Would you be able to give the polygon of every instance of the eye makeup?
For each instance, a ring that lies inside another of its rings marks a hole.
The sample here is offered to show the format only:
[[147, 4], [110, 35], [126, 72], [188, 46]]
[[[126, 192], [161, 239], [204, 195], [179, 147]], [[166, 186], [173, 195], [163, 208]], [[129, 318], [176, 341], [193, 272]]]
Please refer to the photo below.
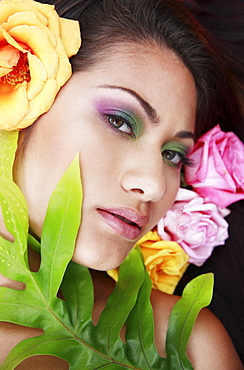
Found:
[[98, 114], [105, 122], [108, 125], [113, 129], [120, 133], [124, 135], [130, 136], [131, 138], [136, 139], [141, 135], [143, 128], [143, 123], [141, 118], [129, 108], [128, 109], [127, 104], [122, 104], [120, 100], [119, 102], [113, 99], [104, 98], [106, 99], [96, 100], [94, 106]]
[[[108, 127], [112, 129], [118, 134], [134, 139], [138, 139], [143, 134], [144, 124], [144, 119], [136, 107], [132, 107], [132, 103], [128, 103], [126, 100], [113, 98], [115, 97], [101, 96], [94, 101], [94, 108], [100, 118]], [[187, 157], [192, 149], [190, 145], [186, 145], [181, 141], [181, 137], [184, 139], [192, 138], [193, 134], [187, 131], [180, 131], [174, 136], [179, 138], [179, 140], [172, 138], [172, 141], [165, 142], [161, 150], [163, 160], [173, 167], [180, 168], [182, 164], [185, 165], [190, 165], [192, 164]]]
[[167, 161], [173, 166], [178, 168], [181, 164], [186, 165], [191, 165], [191, 163], [187, 157], [189, 155], [190, 149], [185, 145], [184, 144], [177, 141], [173, 141], [171, 142], [167, 142], [162, 148], [162, 157]]

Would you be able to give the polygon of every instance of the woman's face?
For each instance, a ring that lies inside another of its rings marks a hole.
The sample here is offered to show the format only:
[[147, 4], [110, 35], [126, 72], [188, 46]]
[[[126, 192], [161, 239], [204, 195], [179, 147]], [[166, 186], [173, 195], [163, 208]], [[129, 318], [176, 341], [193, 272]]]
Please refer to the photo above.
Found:
[[154, 227], [173, 202], [179, 185], [181, 163], [193, 147], [193, 139], [196, 105], [196, 91], [193, 79], [190, 73], [173, 53], [156, 48], [147, 48], [137, 45], [124, 48], [120, 47], [111, 49], [99, 64], [89, 70], [75, 73], [62, 89], [51, 109], [37, 121], [33, 127], [24, 151], [15, 164], [15, 179], [24, 193], [29, 207], [31, 229], [40, 237], [48, 202], [52, 192], [77, 152], [79, 152], [83, 192], [82, 223], [80, 227], [73, 259], [77, 262], [94, 269], [103, 270], [114, 268], [120, 264], [138, 240], [148, 231]]

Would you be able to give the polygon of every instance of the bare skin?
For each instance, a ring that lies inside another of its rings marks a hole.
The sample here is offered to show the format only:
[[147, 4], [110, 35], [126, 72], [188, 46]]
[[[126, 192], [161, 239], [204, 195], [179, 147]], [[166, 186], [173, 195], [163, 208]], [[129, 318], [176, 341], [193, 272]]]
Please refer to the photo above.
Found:
[[[215, 316], [208, 310], [204, 308], [201, 312], [196, 322], [188, 345], [187, 352], [189, 358], [195, 369], [200, 370], [204, 370], [208, 369], [215, 370], [239, 370], [243, 369], [237, 354], [229, 337], [223, 326]], [[165, 342], [168, 323], [169, 318], [172, 308], [179, 298], [175, 296], [171, 296], [152, 289], [151, 297], [151, 301], [154, 313], [155, 327], [155, 342], [159, 353], [162, 357], [166, 356], [165, 347]], [[0, 357], [0, 364], [3, 362], [10, 350], [22, 340], [42, 334], [42, 330], [33, 328], [22, 327], [11, 323], [0, 322], [0, 346], [1, 350]], [[91, 274], [93, 279], [95, 300], [93, 315], [93, 322], [96, 324], [105, 305], [108, 297], [114, 288], [115, 285], [112, 279], [102, 272], [92, 270]], [[58, 358], [50, 356], [35, 356], [24, 361], [15, 368], [18, 370], [26, 370], [35, 368], [37, 370], [45, 368], [45, 370], [69, 370], [69, 364]], [[17, 289], [23, 289], [23, 285], [9, 280], [0, 275], [0, 286], [6, 286]], [[32, 264], [33, 271], [37, 269], [38, 262], [35, 253], [30, 254], [36, 258]], [[121, 335], [122, 339], [124, 339], [125, 330], [122, 330]]]

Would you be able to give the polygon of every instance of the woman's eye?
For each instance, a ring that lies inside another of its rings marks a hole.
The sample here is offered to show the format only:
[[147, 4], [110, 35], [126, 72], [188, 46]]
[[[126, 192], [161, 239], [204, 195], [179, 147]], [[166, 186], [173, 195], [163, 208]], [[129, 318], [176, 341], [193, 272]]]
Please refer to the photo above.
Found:
[[126, 134], [132, 137], [133, 138], [137, 137], [136, 136], [132, 127], [134, 126], [129, 122], [129, 120], [124, 117], [118, 115], [112, 114], [104, 114], [104, 115], [111, 126], [117, 130], [121, 131], [121, 132]]
[[178, 165], [182, 163], [183, 163], [184, 165], [187, 160], [186, 155], [184, 153], [175, 151], [176, 150], [165, 150], [162, 152], [162, 156], [167, 160], [173, 164], [176, 165]]
[[113, 116], [108, 116], [107, 118], [109, 122], [114, 128], [119, 129], [119, 130], [128, 134], [131, 134], [132, 132], [132, 130], [128, 123], [123, 119]]

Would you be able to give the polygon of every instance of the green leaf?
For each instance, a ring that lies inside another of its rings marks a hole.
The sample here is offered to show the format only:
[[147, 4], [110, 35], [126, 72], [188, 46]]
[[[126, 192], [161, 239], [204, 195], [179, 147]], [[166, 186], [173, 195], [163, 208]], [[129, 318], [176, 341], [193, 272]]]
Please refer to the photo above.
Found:
[[[154, 342], [154, 324], [152, 307], [150, 301], [151, 288], [152, 284], [149, 276], [146, 270], [144, 268], [144, 280], [138, 294], [137, 304], [133, 308], [126, 323], [127, 329], [126, 333], [127, 353], [128, 357], [133, 364], [139, 366], [139, 365], [144, 369], [160, 369], [159, 365], [163, 361], [157, 353]], [[148, 328], [152, 328], [152, 330], [148, 330]]]
[[[81, 212], [81, 189], [79, 169], [79, 160], [77, 156], [65, 174], [51, 197], [43, 231], [44, 236], [41, 245], [41, 253], [43, 254], [41, 266], [39, 271], [35, 273], [30, 271], [24, 260], [23, 250], [19, 248], [24, 242], [26, 248], [28, 236], [26, 227], [25, 233], [22, 233], [22, 227], [17, 224], [18, 220], [21, 219], [22, 211], [19, 206], [12, 214], [11, 226], [9, 229], [15, 237], [14, 244], [2, 238], [2, 247], [1, 254], [6, 253], [7, 247], [11, 251], [10, 255], [15, 257], [12, 267], [6, 268], [6, 263], [3, 257], [0, 261], [0, 271], [7, 277], [24, 282], [26, 285], [26, 289], [22, 291], [17, 291], [7, 288], [0, 288], [0, 314], [1, 320], [13, 322], [17, 324], [43, 328], [46, 331], [42, 339], [38, 338], [38, 340], [44, 340], [47, 335], [49, 328], [52, 332], [56, 327], [58, 335], [62, 335], [66, 338], [71, 336], [69, 327], [66, 327], [63, 318], [63, 301], [57, 298], [56, 295], [65, 271], [67, 265], [72, 257], [77, 231], [80, 224], [79, 220]], [[28, 353], [24, 348], [26, 342], [24, 341], [12, 351], [11, 362], [17, 365], [20, 360], [18, 352], [22, 353], [21, 361]], [[57, 199], [62, 210], [57, 216]], [[3, 210], [5, 221], [7, 216], [6, 206]], [[46, 259], [47, 254], [51, 259]], [[13, 182], [10, 186], [16, 186]], [[52, 217], [56, 217], [54, 223]], [[17, 239], [18, 234], [22, 237]], [[72, 226], [67, 220], [72, 222]], [[56, 307], [54, 311], [52, 305]], [[45, 233], [49, 234], [47, 237]]]
[[[186, 356], [186, 347], [197, 316], [202, 308], [206, 307], [211, 301], [213, 289], [213, 276], [212, 272], [207, 274], [201, 275], [192, 280], [184, 289], [182, 298], [175, 305], [172, 310], [170, 318], [166, 341], [166, 350], [168, 357], [168, 365], [170, 369], [193, 369], [193, 368]], [[173, 363], [177, 363], [177, 358], [180, 363], [181, 367], [175, 367]]]
[[80, 178], [79, 165], [79, 157], [77, 154], [74, 160], [57, 186], [50, 200], [47, 213], [42, 232], [41, 253], [41, 265], [38, 273], [41, 283], [45, 282], [45, 299], [51, 304], [53, 298], [55, 298], [63, 278], [63, 275], [67, 266], [73, 255], [76, 238], [81, 218], [81, 208], [82, 194]]
[[2, 273], [8, 278], [10, 273], [13, 279], [17, 279], [17, 280], [23, 276], [22, 271], [28, 264], [27, 257], [27, 241], [26, 241], [28, 230], [28, 216], [27, 205], [24, 197], [20, 190], [12, 179], [12, 168], [15, 156], [15, 152], [17, 147], [18, 135], [17, 131], [10, 132], [0, 131], [0, 203], [4, 221], [6, 228], [14, 238], [14, 242], [7, 241], [0, 235], [0, 255], [2, 266]]
[[96, 333], [98, 341], [102, 343], [104, 342], [104, 351], [112, 358], [117, 358], [117, 356], [125, 356], [123, 343], [120, 338], [120, 332], [131, 310], [136, 303], [138, 292], [144, 280], [144, 270], [141, 258], [136, 250], [132, 250], [130, 254], [125, 261], [120, 267], [118, 283], [108, 300], [106, 308], [102, 313], [98, 324]]
[[40, 253], [41, 245], [39, 241], [33, 236], [30, 233], [28, 236], [28, 244], [32, 249], [38, 253]]
[[66, 311], [69, 315], [75, 333], [77, 337], [82, 336], [88, 343], [91, 342], [91, 338], [94, 334], [94, 326], [92, 322], [92, 313], [94, 302], [93, 283], [88, 269], [72, 261], [71, 261], [67, 269], [61, 286], [61, 290], [63, 294], [65, 299], [64, 306]]
[[[27, 288], [20, 291], [0, 286], [0, 320], [42, 329], [42, 335], [24, 340], [14, 347], [0, 367], [1, 370], [12, 370], [26, 358], [36, 355], [55, 355], [69, 362], [71, 370], [90, 369], [106, 369], [110, 370], [129, 369], [187, 369], [191, 368], [185, 354], [186, 345], [197, 313], [207, 299], [203, 302], [202, 293], [209, 297], [208, 286], [205, 281], [195, 283], [186, 289], [184, 296], [177, 304], [171, 315], [167, 340], [168, 359], [164, 359], [159, 356], [154, 345], [154, 337], [153, 314], [150, 302], [151, 283], [138, 249], [133, 249], [120, 267], [118, 283], [111, 294], [96, 326], [93, 324], [92, 317], [94, 302], [93, 284], [89, 270], [85, 267], [70, 261], [72, 257], [81, 216], [82, 189], [80, 181], [79, 160], [78, 154], [52, 194], [48, 207], [40, 243], [28, 234], [28, 214], [25, 199], [12, 179], [12, 168], [17, 141], [17, 134], [3, 133], [0, 137], [2, 145], [2, 169], [0, 173], [0, 199], [5, 225], [14, 238], [13, 243], [0, 236], [0, 272], [11, 279], [23, 282]], [[27, 244], [29, 243], [40, 252], [41, 262], [39, 271], [33, 273], [28, 266]], [[121, 338], [121, 330], [126, 327], [125, 343]], [[57, 297], [60, 288], [65, 299]]]
[[24, 269], [28, 266], [27, 253], [28, 218], [27, 206], [24, 198], [18, 187], [12, 181], [5, 177], [0, 177], [0, 202], [4, 220], [6, 227], [14, 238], [14, 242], [7, 241], [2, 237], [0, 235], [0, 256], [2, 264], [2, 273], [8, 278], [11, 273], [12, 279], [17, 280], [25, 275]]
[[10, 131], [12, 132], [4, 131], [0, 130], [0, 177], [5, 177], [12, 180], [13, 177], [12, 172], [13, 164], [15, 157], [15, 153], [17, 148], [18, 136], [18, 131]]

